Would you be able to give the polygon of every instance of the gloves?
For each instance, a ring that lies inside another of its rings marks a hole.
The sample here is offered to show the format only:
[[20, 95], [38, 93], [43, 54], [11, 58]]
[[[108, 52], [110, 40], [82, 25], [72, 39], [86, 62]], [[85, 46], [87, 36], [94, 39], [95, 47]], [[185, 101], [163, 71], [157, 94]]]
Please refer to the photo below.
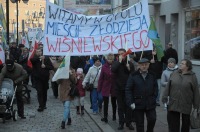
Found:
[[133, 111], [135, 108], [135, 103], [132, 103], [130, 106]]

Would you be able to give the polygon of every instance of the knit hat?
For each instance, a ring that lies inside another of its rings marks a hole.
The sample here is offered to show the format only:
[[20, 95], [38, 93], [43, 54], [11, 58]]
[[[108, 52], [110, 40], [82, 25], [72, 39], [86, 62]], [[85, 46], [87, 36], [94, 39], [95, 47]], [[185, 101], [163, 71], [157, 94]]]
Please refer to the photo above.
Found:
[[168, 61], [168, 63], [172, 62], [172, 63], [176, 64], [176, 60], [173, 58], [169, 58]]
[[82, 74], [83, 73], [83, 69], [82, 68], [78, 68], [77, 70], [77, 74], [78, 73]]

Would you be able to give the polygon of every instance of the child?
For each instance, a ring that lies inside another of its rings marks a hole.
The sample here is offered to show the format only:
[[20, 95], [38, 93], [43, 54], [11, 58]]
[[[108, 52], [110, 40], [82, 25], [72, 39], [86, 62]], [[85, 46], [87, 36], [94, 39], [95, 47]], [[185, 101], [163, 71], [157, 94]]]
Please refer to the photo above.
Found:
[[84, 115], [84, 104], [85, 90], [83, 87], [82, 83], [84, 78], [83, 69], [82, 68], [78, 68], [76, 73], [77, 75], [76, 74], [77, 78], [77, 82], [76, 86], [77, 86], [79, 92], [79, 96], [75, 98], [75, 102], [77, 110], [77, 114], [80, 114], [80, 105], [81, 107], [81, 115]]

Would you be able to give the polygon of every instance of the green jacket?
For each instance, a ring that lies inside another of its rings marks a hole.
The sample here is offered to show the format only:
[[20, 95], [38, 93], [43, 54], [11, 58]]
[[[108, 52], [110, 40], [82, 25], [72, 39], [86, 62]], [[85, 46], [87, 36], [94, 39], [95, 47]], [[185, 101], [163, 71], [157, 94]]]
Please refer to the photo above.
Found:
[[190, 114], [193, 106], [194, 110], [195, 109], [199, 108], [200, 100], [200, 96], [199, 92], [198, 83], [196, 76], [194, 72], [190, 71], [188, 73], [182, 74], [179, 70], [174, 72], [171, 75], [168, 83], [163, 94], [163, 95], [162, 99], [163, 103], [167, 103], [168, 99], [168, 95], [169, 96], [168, 109], [168, 111], [174, 111], [179, 112], [185, 114]]

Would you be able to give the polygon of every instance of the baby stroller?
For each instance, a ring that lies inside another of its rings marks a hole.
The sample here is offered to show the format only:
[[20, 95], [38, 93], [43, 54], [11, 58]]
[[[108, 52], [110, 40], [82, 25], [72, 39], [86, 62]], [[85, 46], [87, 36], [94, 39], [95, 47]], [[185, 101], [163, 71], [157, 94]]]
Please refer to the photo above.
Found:
[[2, 81], [2, 85], [0, 89], [0, 118], [4, 119], [3, 120], [3, 123], [5, 123], [5, 120], [8, 119], [13, 118], [14, 121], [16, 121], [18, 116], [17, 112], [18, 111], [13, 109], [13, 102], [14, 100], [17, 87], [17, 85], [14, 89], [14, 85], [12, 80], [7, 78], [6, 78]]

